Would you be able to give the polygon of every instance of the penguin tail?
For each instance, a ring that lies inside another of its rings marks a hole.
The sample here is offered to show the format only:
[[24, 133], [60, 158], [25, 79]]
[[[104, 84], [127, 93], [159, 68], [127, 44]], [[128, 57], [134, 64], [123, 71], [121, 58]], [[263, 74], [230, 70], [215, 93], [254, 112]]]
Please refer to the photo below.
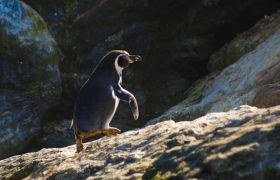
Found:
[[74, 120], [73, 118], [70, 126], [70, 130], [71, 129], [73, 125]]

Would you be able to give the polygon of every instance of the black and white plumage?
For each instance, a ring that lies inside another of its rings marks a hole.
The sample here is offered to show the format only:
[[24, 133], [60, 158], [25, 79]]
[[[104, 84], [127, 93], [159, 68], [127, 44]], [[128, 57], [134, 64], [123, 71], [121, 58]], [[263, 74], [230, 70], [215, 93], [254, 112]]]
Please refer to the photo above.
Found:
[[98, 65], [89, 78], [84, 84], [80, 90], [75, 103], [73, 120], [71, 126], [74, 124], [77, 148], [77, 152], [83, 151], [82, 139], [102, 133], [110, 137], [112, 135], [116, 135], [121, 132], [119, 129], [109, 126], [110, 123], [115, 113], [120, 100], [122, 100], [129, 103], [135, 120], [137, 120], [139, 116], [137, 101], [133, 94], [121, 87], [122, 77], [122, 70], [127, 67], [133, 62], [142, 60], [140, 56], [136, 55], [131, 55], [127, 52], [122, 50], [114, 50], [105, 55], [101, 60]]

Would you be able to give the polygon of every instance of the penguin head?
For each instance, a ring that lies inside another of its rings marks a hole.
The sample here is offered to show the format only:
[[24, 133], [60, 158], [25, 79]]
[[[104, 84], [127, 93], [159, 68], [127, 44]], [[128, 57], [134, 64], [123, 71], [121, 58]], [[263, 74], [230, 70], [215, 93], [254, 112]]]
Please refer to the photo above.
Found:
[[114, 70], [115, 68], [119, 76], [121, 75], [123, 69], [128, 67], [130, 63], [137, 62], [135, 61], [140, 61], [143, 59], [138, 55], [129, 55], [129, 53], [123, 50], [114, 50], [109, 52], [101, 59], [99, 66], [105, 66], [110, 67], [114, 66]]
[[115, 62], [116, 68], [118, 65], [118, 67], [123, 69], [128, 67], [130, 63], [134, 63], [136, 61], [140, 61], [142, 60], [140, 56], [138, 55], [129, 55], [129, 53], [125, 51], [122, 51], [124, 52], [120, 54], [116, 57]]
[[130, 63], [133, 63], [137, 61], [141, 61], [143, 59], [138, 55], [129, 55], [129, 53], [125, 51], [121, 50], [115, 50], [108, 53], [109, 54], [115, 56], [114, 61], [115, 68], [119, 76], [121, 75], [123, 69], [128, 67]]

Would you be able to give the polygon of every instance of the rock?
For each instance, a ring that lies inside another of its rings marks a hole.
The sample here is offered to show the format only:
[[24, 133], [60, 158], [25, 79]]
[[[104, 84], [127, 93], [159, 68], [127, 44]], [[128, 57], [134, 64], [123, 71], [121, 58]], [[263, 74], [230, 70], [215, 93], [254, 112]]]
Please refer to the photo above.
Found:
[[137, 129], [125, 132], [116, 137], [105, 137], [85, 144], [87, 148], [79, 154], [75, 153], [75, 145], [70, 146], [63, 148], [57, 148], [43, 149], [37, 152], [14, 156], [0, 161], [0, 176], [4, 179], [79, 179], [153, 179], [188, 179], [192, 178], [203, 179], [257, 179], [261, 180], [270, 179], [279, 179], [279, 161], [280, 155], [279, 151], [280, 125], [280, 106], [277, 106], [265, 109], [260, 109], [246, 105], [242, 105], [227, 112], [210, 113], [193, 121], [175, 122], [171, 120], [148, 126], [142, 129]]
[[48, 110], [58, 104], [60, 99], [61, 87], [60, 73], [58, 66], [59, 60], [64, 57], [52, 37], [49, 33], [46, 25], [42, 18], [31, 8], [24, 3], [17, 0], [11, 1], [6, 1], [0, 0], [0, 22], [1, 26], [0, 31], [1, 36], [0, 41], [0, 107], [0, 159], [2, 159], [20, 152], [24, 149], [33, 137], [39, 132], [40, 128], [43, 124], [41, 122]]
[[280, 27], [279, 25], [280, 21], [280, 13], [279, 11], [274, 14], [270, 16], [264, 16], [264, 18], [259, 21], [256, 25], [249, 30], [241, 34], [234, 38], [231, 42], [226, 44], [215, 53], [211, 56], [209, 62], [207, 66], [209, 71], [212, 72], [218, 70], [222, 70], [235, 62], [245, 54], [254, 50], [255, 50], [258, 45], [264, 42], [277, 31]]
[[278, 57], [280, 50], [279, 40], [280, 34], [280, 29], [278, 31], [261, 44], [256, 47], [255, 50], [243, 55], [237, 62], [229, 66], [218, 75], [214, 73], [208, 76], [196, 83], [187, 95], [189, 97], [163, 114], [163, 115], [148, 122], [147, 125], [156, 123], [157, 122], [168, 119], [172, 119], [176, 121], [191, 120], [211, 112], [217, 112], [226, 111], [240, 105], [245, 104], [261, 107], [268, 107], [280, 104], [279, 97], [279, 81], [280, 61]]
[[64, 147], [65, 144], [75, 144], [74, 131], [68, 127], [71, 125], [71, 120], [62, 120], [64, 121], [60, 121], [56, 122], [56, 121], [48, 123], [44, 125], [40, 132], [40, 134], [33, 139], [31, 143], [32, 144], [34, 149], [29, 149], [29, 151], [37, 151], [43, 148], [60, 147]]
[[[207, 179], [258, 179], [262, 180], [267, 179], [279, 179], [279, 168], [277, 159], [280, 155], [277, 151], [278, 145], [276, 142], [279, 137], [279, 106], [267, 109], [259, 109], [243, 105], [225, 113], [211, 113], [190, 123], [194, 124], [200, 120], [202, 131], [193, 131], [196, 141], [191, 141], [190, 144], [174, 147], [166, 151], [160, 158], [156, 160], [143, 177], [148, 179], [152, 177], [171, 179], [175, 178], [186, 179], [190, 178]], [[212, 122], [216, 122], [215, 130], [209, 133], [206, 132]]]
[[280, 87], [279, 83], [275, 83], [277, 84], [269, 84], [261, 87], [256, 90], [256, 93], [252, 103], [252, 105], [259, 107], [263, 107], [261, 108], [275, 106], [280, 104]]

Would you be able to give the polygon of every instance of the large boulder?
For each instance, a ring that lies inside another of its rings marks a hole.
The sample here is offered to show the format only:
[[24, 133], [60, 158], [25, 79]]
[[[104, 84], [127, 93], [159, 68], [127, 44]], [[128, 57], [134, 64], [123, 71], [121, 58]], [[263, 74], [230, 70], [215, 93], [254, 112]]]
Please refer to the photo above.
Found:
[[59, 61], [63, 56], [56, 43], [48, 31], [47, 26], [43, 19], [34, 10], [24, 3], [17, 0], [10, 1], [0, 0], [0, 53], [0, 135], [0, 159], [13, 155], [22, 151], [34, 136], [39, 132], [44, 114], [51, 108], [59, 103], [61, 91], [61, 85], [60, 74], [58, 66]]
[[[280, 31], [278, 25], [278, 31], [272, 35], [265, 41], [257, 46], [254, 50], [243, 55], [238, 61], [224, 69], [222, 72], [213, 73], [209, 75], [197, 82], [186, 92], [187, 98], [176, 106], [174, 106], [162, 115], [148, 122], [147, 124], [153, 124], [160, 121], [168, 119], [172, 119], [176, 121], [191, 120], [211, 112], [217, 112], [226, 111], [240, 105], [245, 104], [261, 107], [268, 107], [278, 105], [280, 104], [280, 83], [279, 79], [280, 75], [280, 58], [279, 60], [280, 52]], [[272, 27], [269, 23], [267, 26]]]
[[280, 172], [279, 164], [280, 154], [279, 150], [280, 146], [279, 142], [280, 136], [280, 106], [264, 109], [244, 105], [235, 108], [227, 112], [214, 113], [210, 113], [193, 121], [175, 122], [171, 120], [148, 126], [142, 129], [137, 129], [125, 132], [116, 137], [104, 137], [98, 140], [85, 144], [86, 149], [79, 153], [75, 153], [75, 145], [63, 148], [57, 148], [43, 149], [37, 152], [14, 156], [0, 161], [0, 175], [4, 180], [13, 179], [121, 179], [225, 179], [231, 180], [238, 179], [274, 180], [280, 178]]

